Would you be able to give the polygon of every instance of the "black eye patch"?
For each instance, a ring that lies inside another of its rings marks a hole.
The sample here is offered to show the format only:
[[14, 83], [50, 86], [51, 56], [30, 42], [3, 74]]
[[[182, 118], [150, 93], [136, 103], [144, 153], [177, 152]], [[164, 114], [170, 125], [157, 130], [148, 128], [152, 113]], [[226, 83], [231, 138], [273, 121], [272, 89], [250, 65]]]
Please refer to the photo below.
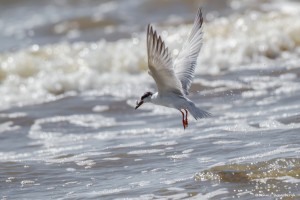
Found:
[[152, 93], [151, 92], [147, 92], [141, 97], [141, 101], [142, 100], [147, 97], [152, 95]]

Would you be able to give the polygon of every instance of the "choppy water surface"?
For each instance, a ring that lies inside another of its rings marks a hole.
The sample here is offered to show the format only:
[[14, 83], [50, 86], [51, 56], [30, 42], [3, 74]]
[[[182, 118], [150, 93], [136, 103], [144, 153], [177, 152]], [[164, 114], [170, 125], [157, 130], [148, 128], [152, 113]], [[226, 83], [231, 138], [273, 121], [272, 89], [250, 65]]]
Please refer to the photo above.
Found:
[[[300, 4], [296, 1], [225, 1], [221, 4], [217, 1], [138, 1], [129, 0], [125, 1], [56, 1], [49, 5], [44, 2], [29, 1], [25, 3], [16, 1], [7, 2], [0, 7], [1, 26], [0, 81], [1, 110], [0, 115], [0, 198], [5, 199], [226, 199], [240, 198], [245, 199], [300, 199], [300, 165]], [[134, 110], [135, 100], [146, 91], [156, 89], [153, 80], [146, 72], [145, 28], [147, 23], [153, 22], [172, 51], [172, 55], [176, 56], [189, 30], [198, 5], [202, 5], [206, 16], [204, 41], [190, 98], [199, 106], [214, 114], [213, 118], [196, 121], [191, 118], [188, 129], [182, 130], [181, 115], [178, 111], [146, 104], [139, 110]]]

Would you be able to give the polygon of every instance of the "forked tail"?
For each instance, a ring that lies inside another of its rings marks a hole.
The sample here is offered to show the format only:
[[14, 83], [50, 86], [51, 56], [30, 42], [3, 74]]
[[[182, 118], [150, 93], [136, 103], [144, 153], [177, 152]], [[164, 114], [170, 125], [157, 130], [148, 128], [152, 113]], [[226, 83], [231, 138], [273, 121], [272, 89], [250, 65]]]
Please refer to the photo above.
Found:
[[193, 102], [190, 101], [187, 108], [188, 110], [191, 114], [196, 120], [202, 118], [207, 118], [212, 117], [212, 114], [208, 112], [198, 108], [196, 106]]

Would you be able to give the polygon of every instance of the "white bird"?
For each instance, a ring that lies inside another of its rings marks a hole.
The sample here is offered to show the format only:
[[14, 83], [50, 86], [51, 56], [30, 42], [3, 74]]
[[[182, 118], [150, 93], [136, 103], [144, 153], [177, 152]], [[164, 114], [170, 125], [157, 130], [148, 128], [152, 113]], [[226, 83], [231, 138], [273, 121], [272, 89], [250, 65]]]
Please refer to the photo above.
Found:
[[163, 41], [150, 24], [148, 25], [147, 32], [147, 41], [148, 63], [149, 73], [153, 78], [155, 80], [158, 91], [157, 93], [147, 92], [142, 95], [140, 101], [137, 101], [136, 109], [144, 103], [151, 103], [177, 109], [182, 113], [182, 122], [184, 129], [188, 126], [188, 111], [196, 120], [201, 118], [210, 117], [210, 113], [196, 107], [194, 103], [187, 98], [189, 88], [190, 88], [194, 74], [198, 56], [202, 45], [202, 36], [203, 34], [202, 29], [203, 19], [201, 9], [199, 9], [196, 16], [192, 29], [180, 53], [173, 63], [167, 47]]

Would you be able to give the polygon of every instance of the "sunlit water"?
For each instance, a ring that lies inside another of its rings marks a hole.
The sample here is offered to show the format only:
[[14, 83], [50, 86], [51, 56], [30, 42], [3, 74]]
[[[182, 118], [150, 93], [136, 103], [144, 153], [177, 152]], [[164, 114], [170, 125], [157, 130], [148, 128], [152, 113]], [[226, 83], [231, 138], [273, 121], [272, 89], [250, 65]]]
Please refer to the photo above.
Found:
[[[250, 199], [300, 199], [300, 167], [300, 5], [297, 1], [231, 1], [221, 4], [216, 1], [204, 2], [132, 1], [118, 1], [57, 2], [52, 5], [30, 1], [23, 3], [12, 2], [4, 4], [11, 12], [0, 12], [2, 16], [0, 26], [3, 30], [0, 39], [2, 43], [0, 58], [0, 94], [1, 98], [0, 129], [0, 199], [160, 199], [231, 199], [235, 198]], [[134, 110], [135, 101], [146, 91], [156, 91], [154, 82], [147, 72], [145, 30], [147, 23], [153, 22], [171, 50], [172, 55], [176, 56], [189, 31], [198, 5], [203, 5], [206, 19], [204, 27], [204, 40], [190, 97], [199, 107], [213, 113], [213, 118], [199, 120], [189, 119], [189, 127], [184, 131], [181, 122], [181, 114], [176, 110], [145, 104], [138, 110]]]

